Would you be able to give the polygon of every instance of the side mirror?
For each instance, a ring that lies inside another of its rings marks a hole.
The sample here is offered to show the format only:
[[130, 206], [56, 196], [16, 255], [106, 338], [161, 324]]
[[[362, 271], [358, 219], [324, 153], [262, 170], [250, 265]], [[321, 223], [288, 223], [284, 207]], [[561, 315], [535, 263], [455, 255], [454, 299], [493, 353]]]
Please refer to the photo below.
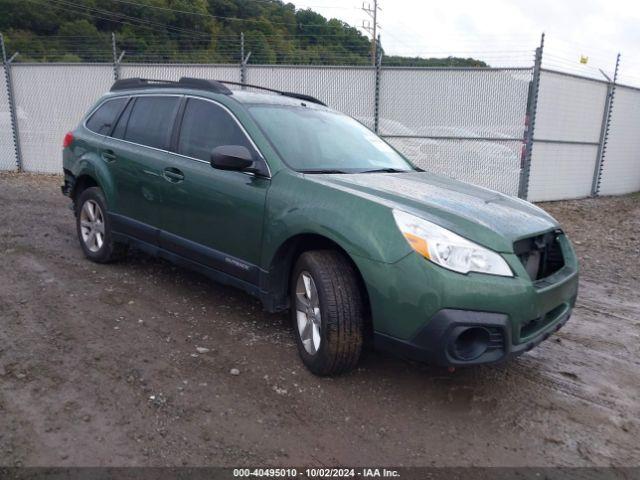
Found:
[[254, 162], [252, 154], [246, 147], [238, 145], [224, 145], [215, 148], [212, 153], [210, 162], [212, 167], [217, 169], [239, 171], [245, 170], [252, 166]]

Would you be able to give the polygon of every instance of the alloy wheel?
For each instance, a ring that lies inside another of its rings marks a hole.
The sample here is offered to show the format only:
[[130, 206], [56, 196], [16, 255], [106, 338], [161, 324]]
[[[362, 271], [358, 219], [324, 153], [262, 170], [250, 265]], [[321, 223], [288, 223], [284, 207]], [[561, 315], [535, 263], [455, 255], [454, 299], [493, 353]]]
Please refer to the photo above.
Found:
[[83, 205], [80, 214], [80, 227], [82, 239], [87, 249], [94, 253], [99, 251], [104, 244], [105, 230], [104, 216], [102, 210], [99, 205], [95, 200], [89, 199]]
[[302, 271], [298, 277], [296, 284], [296, 293], [295, 304], [298, 333], [305, 349], [310, 355], [313, 355], [319, 350], [321, 342], [321, 313], [317, 288], [311, 275], [306, 271]]

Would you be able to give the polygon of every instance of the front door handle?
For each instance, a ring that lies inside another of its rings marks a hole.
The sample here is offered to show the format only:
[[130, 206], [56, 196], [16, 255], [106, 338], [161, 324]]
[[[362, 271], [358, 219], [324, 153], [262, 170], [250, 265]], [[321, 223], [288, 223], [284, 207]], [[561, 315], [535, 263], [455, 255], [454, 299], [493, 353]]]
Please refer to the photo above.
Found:
[[108, 163], [114, 162], [117, 158], [115, 154], [112, 150], [106, 150], [102, 152], [101, 156], [104, 161]]
[[177, 183], [181, 182], [185, 179], [183, 172], [176, 168], [172, 167], [168, 167], [163, 170], [163, 177], [168, 181], [172, 183]]

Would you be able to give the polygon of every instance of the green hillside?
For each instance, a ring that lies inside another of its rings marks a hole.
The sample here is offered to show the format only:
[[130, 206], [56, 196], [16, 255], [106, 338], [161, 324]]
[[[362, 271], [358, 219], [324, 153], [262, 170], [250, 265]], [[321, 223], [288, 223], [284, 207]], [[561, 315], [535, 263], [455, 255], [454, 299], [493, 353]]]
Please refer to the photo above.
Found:
[[[0, 31], [4, 34], [8, 53], [19, 51], [18, 61], [72, 61], [101, 62], [112, 61], [111, 33], [115, 33], [118, 51], [125, 51], [127, 61], [170, 62], [236, 63], [240, 61], [240, 34], [245, 33], [245, 52], [251, 52], [250, 63], [315, 64], [371, 64], [370, 40], [357, 29], [337, 19], [328, 19], [309, 9], [296, 9], [294, 5], [273, 0], [0, 0]], [[452, 66], [487, 66], [483, 61], [458, 58], [431, 59], [384, 56], [383, 63], [391, 65]]]

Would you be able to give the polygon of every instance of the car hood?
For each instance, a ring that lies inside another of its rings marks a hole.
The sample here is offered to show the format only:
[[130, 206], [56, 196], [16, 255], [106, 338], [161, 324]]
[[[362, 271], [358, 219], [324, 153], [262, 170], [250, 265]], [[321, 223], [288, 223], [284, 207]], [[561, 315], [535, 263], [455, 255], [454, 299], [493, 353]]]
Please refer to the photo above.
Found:
[[308, 179], [382, 204], [417, 215], [453, 231], [466, 238], [499, 252], [513, 252], [513, 243], [517, 240], [542, 233], [559, 227], [558, 223], [549, 215], [541, 209], [525, 201], [496, 192], [428, 172], [410, 172], [406, 173], [372, 173], [307, 175]]

